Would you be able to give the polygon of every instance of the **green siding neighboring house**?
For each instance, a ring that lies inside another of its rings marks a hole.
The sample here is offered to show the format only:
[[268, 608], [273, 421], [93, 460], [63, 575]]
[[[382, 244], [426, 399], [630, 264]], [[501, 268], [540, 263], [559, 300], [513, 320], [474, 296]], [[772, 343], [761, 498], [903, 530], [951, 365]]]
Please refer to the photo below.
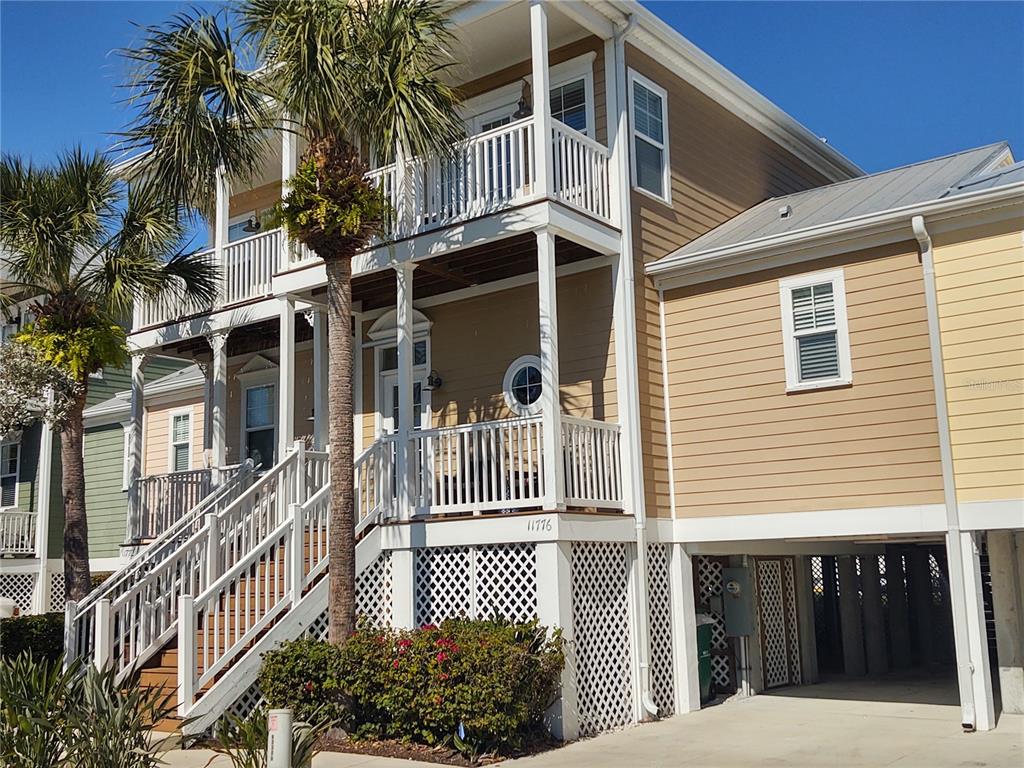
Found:
[[124, 445], [124, 430], [120, 422], [87, 429], [85, 435], [85, 449], [86, 505], [89, 530], [88, 535], [90, 558], [106, 558], [119, 556], [119, 546], [125, 542], [127, 511], [127, 494], [123, 487]]

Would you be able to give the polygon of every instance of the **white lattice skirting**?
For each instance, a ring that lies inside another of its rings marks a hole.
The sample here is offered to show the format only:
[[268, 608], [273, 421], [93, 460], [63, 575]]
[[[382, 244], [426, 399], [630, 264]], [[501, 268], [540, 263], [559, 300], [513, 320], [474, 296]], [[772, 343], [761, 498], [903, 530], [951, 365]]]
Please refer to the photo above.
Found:
[[37, 577], [37, 573], [23, 572], [21, 573], [0, 573], [0, 597], [6, 598], [12, 601], [23, 614], [31, 610]]
[[675, 714], [673, 646], [669, 560], [669, 548], [667, 544], [651, 543], [648, 547], [648, 606], [651, 664], [651, 679], [652, 697], [658, 708], [660, 717]]

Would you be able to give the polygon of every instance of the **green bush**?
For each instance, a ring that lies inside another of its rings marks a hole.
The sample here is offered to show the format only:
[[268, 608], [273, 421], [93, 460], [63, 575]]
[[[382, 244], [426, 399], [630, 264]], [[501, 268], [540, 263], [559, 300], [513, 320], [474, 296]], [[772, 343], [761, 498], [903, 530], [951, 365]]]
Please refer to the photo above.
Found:
[[490, 621], [449, 620], [439, 627], [427, 626], [410, 632], [362, 625], [340, 649], [309, 640], [292, 643], [265, 655], [259, 683], [271, 707], [292, 707], [300, 718], [325, 707], [341, 714], [348, 699], [344, 722], [357, 737], [396, 739], [428, 744], [450, 744], [471, 755], [489, 751], [505, 755], [521, 747], [525, 738], [541, 729], [543, 714], [556, 696], [564, 658], [560, 633], [549, 638], [547, 630], [535, 622], [524, 624]]
[[36, 659], [57, 660], [64, 652], [64, 615], [60, 613], [50, 613], [41, 615], [19, 616], [0, 620], [0, 658], [13, 658], [30, 651]]

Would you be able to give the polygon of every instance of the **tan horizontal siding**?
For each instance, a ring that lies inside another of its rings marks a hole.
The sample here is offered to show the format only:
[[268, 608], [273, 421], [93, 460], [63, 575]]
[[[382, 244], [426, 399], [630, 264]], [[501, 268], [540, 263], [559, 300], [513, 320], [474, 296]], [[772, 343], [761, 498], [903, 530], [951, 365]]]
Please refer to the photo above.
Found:
[[959, 231], [936, 238], [934, 254], [946, 390], [956, 486], [960, 501], [975, 501], [1024, 498], [1024, 233], [1024, 217], [999, 224]]
[[171, 469], [169, 463], [169, 434], [171, 414], [185, 410], [191, 413], [191, 469], [198, 469], [204, 467], [204, 404], [202, 396], [198, 395], [170, 403], [147, 407], [144, 419], [144, 452], [143, 473], [147, 475], [168, 473]]
[[[679, 516], [730, 515], [942, 503], [942, 486], [923, 287], [916, 251], [910, 244], [900, 244], [670, 291], [665, 296], [667, 363], [676, 501]], [[778, 283], [779, 278], [839, 267], [844, 269], [853, 376], [851, 387], [786, 393]]]

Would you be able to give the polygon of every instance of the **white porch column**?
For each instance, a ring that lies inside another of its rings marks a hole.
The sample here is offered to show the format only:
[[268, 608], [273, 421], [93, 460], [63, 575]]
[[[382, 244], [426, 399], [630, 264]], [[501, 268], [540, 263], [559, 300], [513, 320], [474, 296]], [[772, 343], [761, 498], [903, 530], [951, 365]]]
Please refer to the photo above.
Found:
[[1024, 532], [1006, 531], [988, 531], [987, 541], [990, 564], [993, 606], [999, 666], [1000, 694], [1003, 713], [1024, 714]]
[[215, 206], [213, 228], [213, 240], [215, 255], [215, 262], [221, 270], [220, 295], [217, 303], [223, 302], [227, 270], [225, 250], [228, 244], [229, 237], [230, 201], [230, 186], [226, 170], [223, 166], [219, 166], [216, 173], [215, 196]]
[[545, 0], [531, 0], [530, 9], [533, 115], [537, 151], [535, 153], [536, 179], [535, 183], [537, 194], [546, 195], [552, 193], [552, 175], [553, 161], [552, 128], [550, 109], [550, 79], [549, 72], [547, 8]]
[[278, 404], [278, 438], [277, 461], [281, 460], [293, 444], [295, 433], [295, 300], [288, 296], [280, 298], [279, 369]]
[[571, 597], [571, 542], [541, 542], [535, 545], [537, 576], [537, 582], [545, 586], [537, 592], [537, 603], [538, 617], [541, 624], [552, 629], [560, 628], [565, 642], [566, 663], [561, 676], [560, 696], [545, 714], [545, 722], [555, 739], [568, 740], [577, 738], [579, 733], [577, 693], [575, 682], [575, 667], [572, 602]]
[[228, 355], [227, 350], [228, 332], [209, 334], [208, 339], [212, 352], [212, 360], [209, 374], [210, 378], [211, 408], [210, 420], [211, 438], [210, 442], [212, 467], [218, 468], [226, 465], [227, 372]]
[[396, 315], [398, 379], [398, 413], [396, 459], [396, 494], [399, 517], [406, 520], [412, 517], [414, 500], [414, 471], [410, 439], [413, 423], [413, 362], [414, 352], [413, 329], [413, 273], [416, 265], [408, 262], [395, 265], [396, 277]]
[[142, 474], [145, 366], [148, 358], [143, 354], [133, 354], [131, 360], [131, 402], [130, 413], [131, 429], [129, 437], [129, 537], [129, 542], [139, 537], [141, 530], [141, 504], [138, 481]]
[[[978, 731], [987, 731], [995, 727], [994, 699], [992, 690], [980, 567], [978, 533], [970, 531], [952, 532], [947, 533], [947, 557], [950, 580], [950, 602], [953, 608], [954, 636], [957, 647], [956, 651], [963, 723], [970, 724]], [[956, 608], [959, 601], [965, 606], [964, 616]], [[961, 570], [961, 578], [957, 580], [954, 571], [958, 564]], [[965, 693], [969, 690], [973, 700], [969, 704]], [[953, 551], [954, 546], [959, 548], [958, 558]]]
[[[285, 114], [282, 119], [281, 132], [282, 149], [281, 154], [282, 165], [281, 170], [281, 194], [282, 200], [290, 190], [290, 180], [294, 176], [297, 166], [297, 136], [294, 132], [295, 126], [289, 114]], [[280, 263], [280, 268], [283, 272], [288, 269], [290, 262], [290, 244], [287, 231], [282, 227]]]
[[[48, 565], [49, 519], [50, 514], [53, 442], [53, 429], [43, 422], [40, 432], [39, 457], [37, 471], [35, 552], [39, 565], [37, 580], [32, 600], [32, 612], [37, 613], [47, 613], [50, 608], [50, 576]], [[52, 401], [52, 392], [47, 392], [47, 399]]]
[[699, 710], [701, 706], [696, 631], [696, 615], [694, 597], [693, 560], [682, 543], [669, 544], [669, 570], [672, 630], [673, 666], [676, 672], [675, 688], [675, 708], [677, 715]]
[[549, 510], [565, 510], [564, 465], [561, 446], [561, 409], [559, 393], [559, 370], [557, 304], [557, 290], [554, 235], [548, 230], [537, 232], [538, 289], [541, 382], [541, 409], [543, 429], [542, 439], [544, 482], [544, 509]]
[[391, 553], [391, 573], [392, 625], [397, 628], [408, 629], [415, 628], [415, 551], [411, 549], [393, 549]]
[[328, 443], [328, 365], [327, 322], [326, 312], [319, 308], [314, 308], [307, 316], [313, 329], [313, 427], [314, 449], [323, 451]]

